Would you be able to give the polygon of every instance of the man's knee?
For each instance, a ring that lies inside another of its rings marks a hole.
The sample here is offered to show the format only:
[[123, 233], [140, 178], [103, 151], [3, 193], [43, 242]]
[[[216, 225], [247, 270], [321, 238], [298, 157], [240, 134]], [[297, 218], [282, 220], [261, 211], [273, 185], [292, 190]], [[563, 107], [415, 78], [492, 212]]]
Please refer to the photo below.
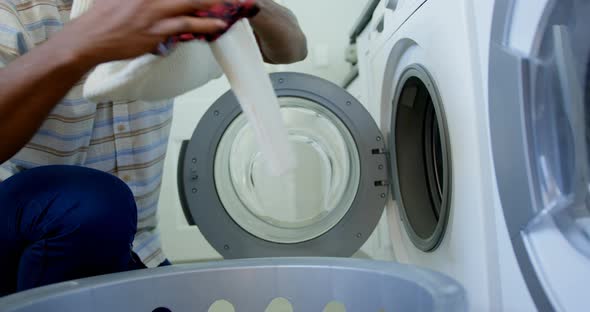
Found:
[[[2, 261], [15, 276], [18, 267], [19, 276], [18, 281], [19, 289], [25, 289], [59, 281], [127, 270], [131, 257], [131, 245], [135, 234], [137, 222], [137, 211], [132, 193], [124, 183], [114, 176], [91, 169], [77, 167], [53, 166], [28, 170], [5, 181], [0, 184], [0, 220], [7, 222], [0, 229], [0, 241], [7, 250], [10, 262]], [[52, 269], [43, 272], [44, 279], [31, 277], [29, 273], [47, 267]], [[12, 275], [8, 291], [14, 291], [16, 277]]]
[[[8, 189], [16, 196], [22, 197], [21, 202], [31, 200], [30, 206], [23, 214], [44, 215], [43, 228], [75, 228], [80, 236], [92, 240], [100, 240], [106, 243], [110, 241], [132, 240], [137, 224], [137, 212], [133, 194], [124, 182], [112, 175], [99, 171], [82, 167], [66, 166], [48, 166], [28, 170], [6, 181], [2, 185], [3, 189]], [[30, 217], [39, 222], [37, 216]]]
[[137, 221], [137, 210], [133, 194], [127, 185], [118, 178], [110, 174], [91, 169], [75, 167], [69, 167], [64, 174], [66, 179], [61, 186], [58, 184], [61, 193], [71, 198], [74, 202], [88, 208], [83, 212], [83, 216], [88, 217], [93, 224], [104, 223], [109, 224], [112, 226], [117, 225], [118, 221], [131, 222], [135, 228]]

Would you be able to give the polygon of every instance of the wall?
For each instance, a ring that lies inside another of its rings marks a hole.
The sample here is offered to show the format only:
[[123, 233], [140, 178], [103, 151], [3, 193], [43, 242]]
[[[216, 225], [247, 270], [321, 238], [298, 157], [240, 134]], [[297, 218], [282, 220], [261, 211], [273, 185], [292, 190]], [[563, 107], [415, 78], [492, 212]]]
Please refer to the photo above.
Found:
[[[160, 219], [160, 228], [164, 245], [164, 251], [173, 262], [186, 262], [219, 259], [219, 255], [214, 251], [204, 239], [196, 227], [189, 227], [182, 213], [178, 196], [176, 180], [177, 161], [182, 141], [190, 138], [202, 115], [217, 98], [230, 88], [225, 78], [221, 78], [199, 89], [178, 98], [175, 105], [174, 118], [170, 143], [166, 160], [159, 211]], [[286, 66], [269, 66], [268, 71], [294, 71], [312, 74], [340, 84], [347, 74], [350, 68], [345, 61], [345, 50], [348, 44], [349, 32], [367, 2], [363, 0], [286, 0], [281, 2], [294, 11], [308, 38], [310, 54], [306, 61]]]
[[303, 29], [308, 39], [310, 55], [306, 61], [290, 66], [285, 66], [285, 70], [309, 73], [340, 84], [349, 71], [350, 67], [345, 61], [345, 50], [349, 42], [349, 35], [354, 25], [368, 1], [364, 0], [283, 0], [284, 4], [296, 14]]

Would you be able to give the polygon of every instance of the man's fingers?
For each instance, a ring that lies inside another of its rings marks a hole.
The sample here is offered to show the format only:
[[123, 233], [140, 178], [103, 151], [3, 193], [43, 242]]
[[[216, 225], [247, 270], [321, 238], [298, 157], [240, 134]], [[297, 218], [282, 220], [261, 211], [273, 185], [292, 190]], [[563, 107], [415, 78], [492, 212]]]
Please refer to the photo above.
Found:
[[154, 6], [154, 10], [163, 17], [168, 17], [182, 15], [188, 15], [198, 10], [206, 10], [212, 7], [212, 6], [224, 3], [236, 3], [241, 0], [159, 0], [151, 2]]
[[153, 35], [164, 36], [171, 36], [184, 33], [206, 33], [204, 34], [215, 33], [223, 29], [228, 26], [224, 21], [212, 18], [201, 18], [185, 16], [179, 16], [181, 17], [170, 18], [162, 20], [152, 27], [151, 32]]

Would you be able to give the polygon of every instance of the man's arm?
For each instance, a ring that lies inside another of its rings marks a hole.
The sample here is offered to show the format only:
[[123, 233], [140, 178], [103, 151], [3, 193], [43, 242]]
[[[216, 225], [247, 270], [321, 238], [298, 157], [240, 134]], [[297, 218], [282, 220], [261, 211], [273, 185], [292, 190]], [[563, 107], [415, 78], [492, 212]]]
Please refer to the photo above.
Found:
[[0, 164], [11, 157], [27, 143], [52, 109], [67, 93], [72, 86], [88, 71], [93, 67], [94, 63], [79, 56], [69, 45], [67, 40], [55, 38], [32, 50], [24, 56], [18, 58], [0, 71]]
[[304, 60], [308, 54], [306, 37], [301, 29], [295, 15], [289, 10], [271, 0], [258, 0], [257, 3], [261, 9], [260, 13], [250, 20], [252, 26], [256, 35], [261, 50], [266, 62], [273, 64], [288, 64]]
[[[53, 108], [81, 78], [87, 72], [100, 63], [135, 57], [154, 50], [155, 46], [170, 36], [183, 33], [214, 33], [227, 26], [224, 22], [214, 19], [189, 17], [188, 15], [196, 10], [207, 9], [224, 0], [99, 0], [88, 13], [75, 20], [43, 44], [11, 62], [0, 70], [0, 163], [5, 162], [23, 147], [35, 133]], [[8, 61], [0, 58], [0, 67]]]

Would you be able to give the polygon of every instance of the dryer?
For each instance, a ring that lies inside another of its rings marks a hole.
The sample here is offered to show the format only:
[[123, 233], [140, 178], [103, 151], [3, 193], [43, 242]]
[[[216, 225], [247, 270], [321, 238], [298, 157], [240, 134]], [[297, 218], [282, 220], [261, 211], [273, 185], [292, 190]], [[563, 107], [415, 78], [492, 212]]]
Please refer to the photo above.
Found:
[[[493, 195], [489, 190], [494, 182], [490, 175], [492, 161], [488, 141], [482, 141], [484, 129], [478, 120], [486, 118], [482, 111], [486, 101], [482, 86], [478, 52], [472, 48], [476, 31], [471, 28], [473, 19], [470, 1], [451, 1], [427, 0], [423, 1], [397, 1], [397, 9], [391, 9], [387, 4], [391, 1], [382, 1], [381, 10], [376, 10], [372, 24], [376, 34], [369, 57], [373, 81], [373, 98], [367, 102], [368, 108], [387, 138], [392, 178], [392, 199], [387, 204], [392, 243], [397, 260], [442, 272], [460, 281], [467, 289], [471, 311], [500, 311], [497, 250]], [[380, 20], [389, 31], [379, 33]]]
[[[398, 261], [420, 265], [443, 272], [457, 279], [466, 287], [472, 310], [503, 311], [587, 311], [582, 283], [587, 279], [590, 266], [588, 261], [587, 142], [590, 43], [587, 38], [589, 5], [586, 1], [520, 1], [514, 0], [470, 2], [427, 0], [409, 16], [398, 18], [405, 21], [388, 40], [376, 41], [370, 57], [375, 98], [367, 102], [368, 108], [388, 136], [395, 201], [388, 202], [391, 236]], [[440, 172], [435, 163], [418, 168], [405, 158], [414, 148], [415, 159], [429, 159], [424, 154], [436, 154], [437, 147], [419, 146], [415, 143], [432, 139], [428, 109], [419, 109], [432, 105], [440, 132], [446, 126], [447, 134], [439, 134], [442, 147], [448, 139], [450, 166], [442, 166], [443, 171], [451, 171], [449, 219], [445, 234], [437, 231], [441, 221], [433, 190], [430, 171]], [[429, 211], [419, 207], [433, 206], [429, 235], [422, 235]], [[431, 198], [430, 205], [417, 201], [414, 194], [421, 184], [423, 197]], [[407, 121], [413, 116], [408, 110], [417, 111], [423, 116]], [[413, 128], [418, 133], [406, 144]], [[404, 179], [404, 171], [415, 173]]]

